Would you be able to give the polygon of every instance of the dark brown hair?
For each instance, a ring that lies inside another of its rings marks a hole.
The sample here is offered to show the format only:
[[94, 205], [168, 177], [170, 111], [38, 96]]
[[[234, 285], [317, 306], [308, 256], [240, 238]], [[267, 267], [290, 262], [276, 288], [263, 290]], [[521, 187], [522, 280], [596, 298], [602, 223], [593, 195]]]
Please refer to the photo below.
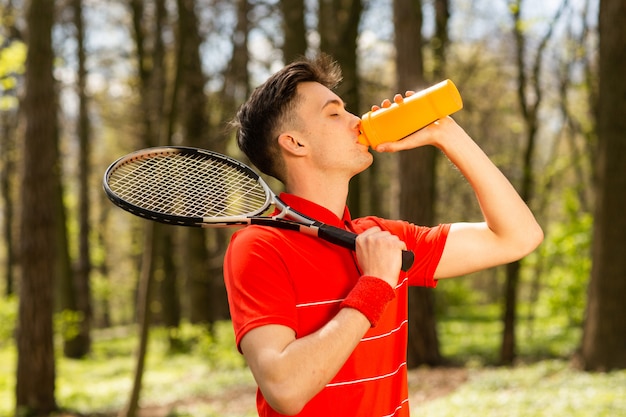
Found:
[[284, 166], [277, 140], [285, 123], [293, 119], [293, 111], [298, 101], [296, 89], [299, 83], [306, 82], [317, 82], [333, 90], [342, 79], [341, 70], [338, 64], [329, 56], [323, 53], [314, 59], [308, 59], [304, 58], [293, 62], [274, 74], [266, 81], [255, 89], [247, 101], [241, 107], [232, 123], [237, 129], [237, 142], [239, 147], [259, 170], [284, 182], [285, 178]]

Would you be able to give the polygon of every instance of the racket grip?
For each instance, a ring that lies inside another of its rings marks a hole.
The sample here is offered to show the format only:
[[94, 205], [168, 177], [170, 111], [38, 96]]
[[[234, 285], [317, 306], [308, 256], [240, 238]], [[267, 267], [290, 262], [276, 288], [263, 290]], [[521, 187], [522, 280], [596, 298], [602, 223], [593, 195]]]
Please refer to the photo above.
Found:
[[414, 262], [415, 257], [413, 251], [407, 251], [403, 250], [402, 253], [402, 268], [401, 266], [402, 271], [407, 272], [412, 266]]
[[[354, 251], [356, 248], [356, 240], [357, 234], [332, 226], [323, 224], [316, 222], [314, 226], [318, 227], [317, 236], [332, 243], [345, 247]], [[402, 265], [401, 267], [402, 271], [407, 272], [412, 266], [414, 262], [414, 253], [411, 251], [406, 251], [402, 250]]]

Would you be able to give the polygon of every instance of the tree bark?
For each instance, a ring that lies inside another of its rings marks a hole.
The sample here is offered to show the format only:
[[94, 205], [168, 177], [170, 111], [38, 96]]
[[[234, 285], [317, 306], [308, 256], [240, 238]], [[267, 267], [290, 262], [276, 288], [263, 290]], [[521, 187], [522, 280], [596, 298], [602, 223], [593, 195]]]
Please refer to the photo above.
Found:
[[16, 252], [16, 242], [13, 229], [15, 218], [14, 208], [16, 199], [14, 190], [15, 166], [16, 168], [15, 154], [17, 127], [15, 121], [17, 118], [17, 111], [11, 112], [0, 112], [0, 131], [3, 138], [2, 147], [0, 150], [0, 168], [2, 172], [0, 180], [0, 193], [3, 207], [2, 230], [5, 245], [4, 252], [5, 259], [4, 266], [4, 272], [5, 282], [4, 293], [7, 297], [15, 294], [15, 275], [17, 261]]
[[626, 67], [626, 56], [624, 48], [626, 41], [626, 27], [621, 20], [626, 13], [626, 3], [620, 0], [601, 0], [599, 15], [599, 88], [597, 122], [598, 144], [597, 165], [598, 185], [596, 197], [592, 251], [592, 268], [588, 294], [588, 300], [582, 340], [581, 357], [584, 369], [592, 371], [607, 371], [626, 368], [626, 305], [623, 298], [626, 293], [626, 246], [624, 238], [626, 234], [626, 193], [626, 159], [626, 141], [624, 137], [626, 122], [623, 111], [626, 106], [626, 81], [622, 70]]
[[156, 224], [146, 221], [144, 225], [144, 240], [142, 258], [141, 274], [139, 280], [138, 303], [139, 345], [136, 354], [136, 364], [132, 388], [127, 406], [119, 413], [119, 417], [134, 417], [138, 414], [140, 397], [149, 340], [149, 333], [151, 318], [151, 313], [150, 302], [152, 293], [154, 268], [154, 255], [157, 251], [157, 246], [158, 238], [155, 232], [156, 228]]
[[[4, 267], [5, 286], [4, 290], [6, 296], [11, 296], [15, 294], [16, 288], [15, 282], [17, 273], [16, 267], [18, 262], [17, 255], [17, 241], [14, 230], [16, 199], [15, 189], [16, 173], [16, 152], [18, 131], [17, 129], [19, 117], [19, 106], [17, 102], [12, 108], [5, 108], [0, 113], [0, 135], [3, 139], [0, 145], [0, 197], [3, 206], [2, 227], [4, 242], [4, 254], [5, 258]], [[16, 19], [12, 18], [17, 14], [15, 6], [10, 3], [4, 6], [4, 39], [0, 44], [0, 48], [6, 48], [24, 40], [16, 25]], [[4, 88], [3, 94], [7, 97], [18, 97], [17, 83], [13, 88]], [[10, 80], [16, 77], [6, 74], [0, 74]]]
[[[423, 147], [399, 153], [400, 191], [400, 217], [420, 225], [432, 225], [434, 221], [435, 175], [435, 163], [436, 149], [432, 147]], [[397, 83], [397, 91], [402, 93], [409, 89], [419, 89], [425, 86], [424, 78], [421, 29], [423, 19], [421, 6], [421, 1], [412, 1], [394, 0], [394, 11]], [[409, 288], [409, 334], [407, 358], [408, 367], [412, 368], [423, 364], [438, 365], [442, 363], [436, 326], [434, 306], [434, 295], [431, 289], [413, 287]]]
[[90, 132], [87, 95], [86, 90], [87, 73], [86, 68], [86, 56], [84, 44], [84, 30], [82, 0], [74, 0], [74, 20], [76, 28], [78, 72], [77, 81], [77, 92], [79, 100], [79, 108], [77, 132], [79, 144], [78, 172], [79, 192], [79, 240], [79, 254], [76, 271], [73, 275], [73, 286], [69, 289], [75, 292], [76, 304], [69, 307], [79, 313], [78, 333], [69, 339], [64, 339], [64, 355], [70, 358], [81, 358], [89, 353], [91, 344], [91, 325], [92, 319], [91, 294], [89, 280], [91, 270], [90, 247], [89, 237], [90, 231], [90, 216], [89, 180], [91, 172], [89, 160], [90, 156]]
[[57, 113], [57, 103], [53, 75], [54, 56], [51, 35], [54, 18], [54, 2], [43, 0], [32, 0], [27, 10], [28, 44], [25, 81], [26, 89], [24, 100], [25, 130], [23, 152], [23, 165], [21, 194], [20, 259], [22, 273], [19, 297], [19, 310], [17, 338], [16, 415], [27, 415], [44, 416], [57, 409], [55, 397], [55, 367], [52, 318], [53, 310], [53, 289], [56, 267], [55, 254], [57, 225], [56, 186], [54, 175], [58, 175], [59, 166], [57, 147], [58, 130]]
[[[542, 67], [544, 51], [552, 35], [554, 27], [568, 1], [564, 0], [550, 23], [548, 30], [540, 40], [531, 66], [527, 70], [528, 54], [522, 14], [523, 0], [517, 0], [510, 8], [513, 19], [513, 33], [515, 40], [515, 55], [517, 66], [517, 93], [520, 109], [525, 127], [526, 142], [522, 157], [522, 177], [519, 192], [522, 199], [530, 206], [535, 194], [534, 156], [539, 128], [539, 110], [543, 100]], [[503, 316], [503, 331], [500, 355], [500, 362], [504, 365], [511, 365], [516, 357], [516, 333], [518, 288], [520, 279], [521, 261], [516, 261], [506, 266], [505, 301]]]
[[[334, 57], [341, 66], [343, 74], [343, 81], [337, 89], [338, 94], [346, 104], [346, 108], [357, 115], [360, 111], [359, 84], [357, 57], [357, 41], [360, 18], [363, 10], [362, 0], [328, 0], [319, 3], [318, 30], [320, 34], [320, 48], [322, 52], [327, 53]], [[365, 214], [366, 208], [362, 201], [363, 176], [358, 176], [351, 179], [349, 192], [348, 203], [352, 216], [357, 217]]]
[[282, 50], [285, 63], [288, 63], [301, 56], [305, 55], [307, 48], [306, 31], [304, 15], [305, 15], [305, 7], [304, 0], [280, 0], [280, 7], [283, 18], [283, 32], [284, 42]]
[[[144, 22], [144, 0], [129, 0], [132, 13], [133, 31], [136, 49], [136, 57], [141, 93], [142, 146], [146, 147], [159, 145], [162, 141], [161, 124], [163, 120], [165, 76], [164, 61], [163, 28], [166, 15], [165, 0], [157, 0], [155, 6], [156, 13], [152, 22], [152, 51], [146, 48], [147, 43]], [[151, 320], [151, 298], [155, 272], [155, 254], [159, 245], [161, 225], [146, 221], [144, 225], [143, 246], [138, 286], [138, 295], [137, 310], [139, 329], [139, 345], [136, 355], [136, 365], [133, 384], [128, 402], [125, 408], [120, 412], [120, 416], [133, 417], [137, 414], [138, 409], [148, 345]]]
[[[203, 147], [208, 147], [208, 139], [209, 123], [207, 117], [207, 98], [204, 93], [205, 79], [202, 69], [200, 54], [200, 48], [201, 40], [198, 27], [198, 21], [195, 11], [195, 0], [178, 0], [179, 24], [179, 37], [178, 41], [179, 55], [178, 69], [180, 76], [181, 97], [187, 109], [184, 113], [181, 121], [183, 134], [183, 142], [186, 146]], [[192, 323], [203, 323], [210, 324], [213, 320], [210, 309], [206, 308], [211, 299], [212, 291], [212, 283], [208, 265], [207, 236], [207, 231], [203, 229], [190, 229], [184, 230], [185, 238], [184, 249], [186, 262], [185, 272], [190, 304], [190, 319]]]

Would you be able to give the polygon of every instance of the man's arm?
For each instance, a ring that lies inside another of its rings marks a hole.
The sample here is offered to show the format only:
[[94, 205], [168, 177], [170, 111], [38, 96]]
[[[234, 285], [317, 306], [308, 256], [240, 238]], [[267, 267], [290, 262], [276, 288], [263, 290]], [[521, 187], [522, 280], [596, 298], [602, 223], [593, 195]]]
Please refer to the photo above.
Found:
[[315, 333], [296, 339], [293, 330], [285, 326], [275, 325], [261, 326], [250, 331], [241, 340], [240, 347], [260, 389], [270, 406], [281, 414], [290, 415], [297, 414], [336, 375], [371, 325], [363, 314], [354, 309], [344, 308], [329, 322]]
[[428, 145], [437, 146], [461, 172], [473, 188], [484, 217], [484, 222], [474, 223], [455, 223], [451, 227], [441, 259], [435, 273], [437, 279], [458, 276], [518, 260], [532, 251], [540, 244], [543, 238], [543, 233], [530, 210], [507, 179], [464, 130], [449, 117], [432, 124], [400, 141], [380, 145], [375, 150], [385, 152], [393, 152]]

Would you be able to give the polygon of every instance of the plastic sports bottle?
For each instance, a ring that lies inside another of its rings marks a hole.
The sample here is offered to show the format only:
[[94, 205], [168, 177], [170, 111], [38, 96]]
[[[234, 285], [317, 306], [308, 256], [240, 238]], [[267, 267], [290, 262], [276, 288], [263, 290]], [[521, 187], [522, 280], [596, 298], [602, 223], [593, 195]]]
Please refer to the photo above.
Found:
[[373, 147], [381, 143], [397, 141], [437, 120], [447, 116], [461, 109], [463, 105], [460, 94], [451, 80], [446, 80], [405, 98], [402, 103], [394, 103], [389, 107], [366, 113], [362, 116], [359, 143]]

